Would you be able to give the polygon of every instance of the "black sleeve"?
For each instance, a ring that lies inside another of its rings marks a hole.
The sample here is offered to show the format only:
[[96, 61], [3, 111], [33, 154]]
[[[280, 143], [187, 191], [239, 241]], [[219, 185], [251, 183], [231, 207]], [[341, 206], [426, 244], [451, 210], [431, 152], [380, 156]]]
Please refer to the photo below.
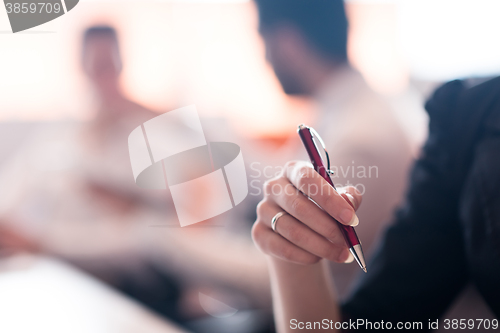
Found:
[[368, 265], [368, 273], [364, 275], [351, 296], [342, 307], [344, 316], [353, 320], [361, 318], [372, 321], [408, 322], [422, 322], [424, 331], [428, 329], [428, 322], [439, 318], [462, 289], [469, 278], [466, 261], [463, 236], [459, 221], [459, 211], [458, 206], [460, 195], [470, 164], [470, 156], [481, 117], [480, 112], [476, 112], [481, 97], [471, 99], [471, 94], [462, 81], [452, 81], [439, 88], [425, 105], [430, 117], [429, 136], [420, 157], [415, 163], [411, 172], [409, 189], [404, 204], [397, 212], [394, 222], [386, 231], [380, 247], [372, 261]]
[[475, 148], [471, 168], [465, 183], [460, 203], [460, 218], [464, 236], [466, 257], [472, 282], [496, 316], [500, 319], [500, 290], [499, 286], [500, 266], [500, 152], [500, 83], [496, 90], [498, 98], [483, 126], [481, 138]]

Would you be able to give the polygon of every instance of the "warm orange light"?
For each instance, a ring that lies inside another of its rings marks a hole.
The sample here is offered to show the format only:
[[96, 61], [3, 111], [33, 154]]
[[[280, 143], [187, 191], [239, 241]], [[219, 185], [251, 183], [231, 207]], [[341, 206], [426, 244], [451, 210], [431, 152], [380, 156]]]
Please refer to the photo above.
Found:
[[[0, 119], [33, 119], [42, 120], [68, 118], [86, 119], [92, 116], [92, 97], [79, 65], [81, 33], [89, 25], [107, 23], [115, 26], [119, 30], [124, 66], [122, 81], [125, 92], [140, 103], [162, 112], [189, 104], [196, 104], [201, 116], [226, 116], [241, 132], [253, 135], [277, 135], [287, 133], [299, 123], [309, 121], [309, 115], [300, 111], [309, 107], [308, 103], [289, 98], [282, 91], [271, 69], [264, 59], [263, 44], [257, 32], [256, 12], [252, 2], [220, 3], [158, 2], [145, 1], [125, 2], [94, 2], [82, 1], [76, 10], [60, 18], [22, 34], [0, 34], [0, 88], [2, 92], [0, 99]], [[349, 3], [348, 7], [351, 24], [350, 54], [353, 61], [373, 87], [383, 92], [393, 92], [406, 87], [408, 72], [400, 56], [392, 29], [395, 21], [394, 5], [370, 5]], [[0, 28], [8, 28], [7, 16], [0, 10]], [[47, 30], [52, 33], [36, 33]]]

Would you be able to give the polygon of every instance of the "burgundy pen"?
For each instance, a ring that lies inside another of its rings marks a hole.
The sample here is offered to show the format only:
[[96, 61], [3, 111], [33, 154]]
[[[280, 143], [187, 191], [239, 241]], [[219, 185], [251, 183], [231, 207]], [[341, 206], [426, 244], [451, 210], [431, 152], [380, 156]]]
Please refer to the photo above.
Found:
[[[321, 139], [314, 129], [303, 124], [298, 126], [298, 133], [304, 145], [315, 170], [336, 190], [333, 182], [330, 176], [329, 167], [330, 169], [328, 154]], [[367, 273], [366, 264], [360, 242], [354, 228], [340, 223], [341, 222], [336, 221], [352, 254], [363, 271]], [[319, 150], [313, 138], [313, 132], [323, 146], [327, 155], [328, 165], [326, 168], [325, 166]], [[352, 206], [352, 205], [348, 199], [342, 195], [341, 196]]]

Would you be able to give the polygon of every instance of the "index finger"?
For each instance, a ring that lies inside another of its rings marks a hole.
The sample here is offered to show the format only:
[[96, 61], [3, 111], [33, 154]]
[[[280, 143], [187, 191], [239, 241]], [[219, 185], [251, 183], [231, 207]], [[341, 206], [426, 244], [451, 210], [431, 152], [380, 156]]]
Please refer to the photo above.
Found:
[[331, 216], [341, 223], [346, 225], [355, 226], [359, 224], [359, 220], [353, 208], [321, 175], [313, 169], [311, 164], [302, 161], [288, 164], [285, 169], [286, 176], [295, 187], [310, 198]]

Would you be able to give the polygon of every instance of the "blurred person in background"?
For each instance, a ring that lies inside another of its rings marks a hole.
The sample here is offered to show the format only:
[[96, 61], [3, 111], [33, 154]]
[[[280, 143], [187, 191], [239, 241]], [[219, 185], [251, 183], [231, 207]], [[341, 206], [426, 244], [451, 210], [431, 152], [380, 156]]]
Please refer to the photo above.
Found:
[[0, 201], [0, 246], [6, 254], [21, 251], [40, 252], [64, 259], [107, 282], [165, 315], [178, 319], [175, 307], [179, 291], [179, 285], [166, 274], [162, 274], [140, 250], [140, 241], [133, 239], [134, 234], [140, 235], [141, 226], [136, 223], [137, 214], [145, 209], [157, 212], [163, 217], [168, 216], [168, 203], [162, 195], [139, 190], [131, 178], [131, 171], [128, 153], [127, 137], [132, 130], [158, 114], [129, 99], [120, 88], [122, 65], [117, 33], [112, 26], [95, 26], [87, 29], [83, 35], [81, 65], [91, 87], [94, 99], [92, 120], [84, 123], [64, 122], [42, 126], [32, 141], [24, 147], [2, 170], [0, 182], [4, 191]]
[[113, 127], [117, 127], [116, 122], [131, 122], [130, 131], [139, 124], [155, 116], [157, 114], [130, 100], [122, 91], [120, 85], [120, 78], [122, 70], [122, 63], [118, 41], [118, 37], [115, 29], [109, 26], [95, 26], [86, 30], [83, 37], [82, 58], [82, 67], [85, 74], [90, 83], [97, 102], [96, 111], [92, 122], [91, 122], [96, 134], [108, 130]]
[[[321, 136], [329, 152], [332, 169], [335, 173], [332, 177], [335, 184], [340, 186], [351, 185], [363, 193], [365, 203], [358, 212], [359, 220], [364, 222], [357, 230], [366, 257], [370, 257], [374, 243], [385, 225], [403, 192], [406, 182], [406, 173], [412, 159], [409, 142], [387, 101], [370, 89], [359, 72], [349, 66], [347, 50], [348, 25], [343, 0], [255, 0], [259, 17], [259, 30], [265, 44], [266, 55], [286, 94], [312, 98], [319, 105], [314, 123], [308, 125], [314, 127]], [[344, 297], [354, 277], [359, 271], [358, 265], [342, 265], [332, 264], [339, 296]], [[298, 137], [294, 137], [293, 143], [279, 152], [280, 161], [274, 161], [282, 165], [287, 160], [306, 155]]]
[[[128, 136], [132, 130], [158, 114], [130, 100], [119, 87], [122, 65], [117, 33], [112, 26], [93, 26], [84, 31], [82, 47], [82, 68], [95, 96], [95, 111], [91, 120], [83, 124], [67, 123], [49, 125], [3, 169], [0, 175], [0, 183], [3, 190], [0, 196], [0, 254], [18, 251], [36, 251], [66, 260], [103, 280], [161, 314], [181, 323], [205, 316], [227, 316], [228, 311], [257, 308], [271, 309], [267, 271], [263, 257], [252, 244], [248, 226], [241, 228], [233, 221], [243, 220], [236, 212], [225, 214], [217, 218], [220, 223], [230, 219], [234, 228], [179, 228], [174, 207], [166, 190], [142, 190], [135, 184], [128, 154]], [[199, 197], [192, 200], [208, 200], [205, 193], [199, 193]], [[203, 326], [193, 329], [203, 333]], [[262, 332], [257, 324], [254, 332]], [[255, 320], [251, 315], [244, 320]]]

